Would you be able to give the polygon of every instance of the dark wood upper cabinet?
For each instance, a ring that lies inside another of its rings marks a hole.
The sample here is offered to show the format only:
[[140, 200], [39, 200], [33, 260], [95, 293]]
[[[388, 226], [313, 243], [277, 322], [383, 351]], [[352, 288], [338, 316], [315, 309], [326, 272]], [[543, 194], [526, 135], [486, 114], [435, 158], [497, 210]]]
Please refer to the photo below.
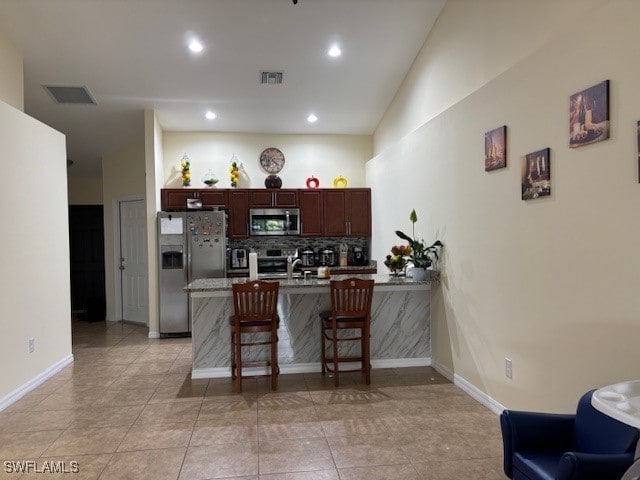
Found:
[[224, 189], [217, 189], [213, 188], [211, 189], [203, 189], [198, 191], [198, 198], [202, 199], [203, 208], [217, 207], [222, 208], [228, 208], [228, 190]]
[[352, 236], [363, 237], [370, 236], [372, 231], [371, 222], [371, 189], [347, 189], [346, 206], [348, 229], [347, 235]]
[[161, 209], [164, 211], [178, 211], [187, 209], [187, 199], [201, 199], [203, 208], [211, 208], [216, 207], [223, 208], [227, 208], [228, 204], [227, 197], [227, 189], [199, 189], [179, 188], [161, 189]]
[[323, 236], [323, 198], [321, 190], [300, 190], [298, 193], [298, 204], [300, 209], [301, 229], [301, 236]]
[[161, 209], [164, 211], [186, 210], [187, 199], [194, 198], [195, 190], [189, 189], [181, 189], [161, 189]]
[[323, 214], [324, 224], [323, 231], [325, 236], [347, 236], [346, 202], [346, 189], [327, 189], [323, 191], [324, 197]]
[[229, 238], [248, 238], [249, 234], [249, 199], [248, 190], [244, 189], [233, 189], [228, 191], [228, 225], [227, 230]]
[[370, 189], [362, 188], [351, 188], [349, 189], [324, 189], [324, 214], [324, 236], [371, 236], [371, 202]]
[[161, 190], [161, 203], [163, 211], [183, 211], [187, 209], [187, 200], [197, 198], [201, 199], [203, 208], [228, 208], [228, 238], [249, 238], [249, 208], [300, 208], [301, 228], [301, 236], [348, 236], [367, 237], [371, 235], [371, 190], [367, 188], [320, 189], [207, 189], [170, 188]]
[[289, 207], [294, 208], [298, 206], [298, 191], [294, 189], [264, 189], [266, 190], [257, 189], [255, 190], [249, 190], [249, 208]]

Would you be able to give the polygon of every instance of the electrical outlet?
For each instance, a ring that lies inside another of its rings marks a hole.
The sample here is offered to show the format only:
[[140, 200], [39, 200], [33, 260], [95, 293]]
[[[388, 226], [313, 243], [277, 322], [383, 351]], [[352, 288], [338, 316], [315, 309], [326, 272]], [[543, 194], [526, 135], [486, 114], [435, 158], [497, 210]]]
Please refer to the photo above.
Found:
[[33, 353], [35, 350], [35, 338], [29, 338], [28, 344], [29, 352], [29, 353]]
[[505, 374], [507, 378], [512, 379], [512, 360], [508, 358], [505, 357]]

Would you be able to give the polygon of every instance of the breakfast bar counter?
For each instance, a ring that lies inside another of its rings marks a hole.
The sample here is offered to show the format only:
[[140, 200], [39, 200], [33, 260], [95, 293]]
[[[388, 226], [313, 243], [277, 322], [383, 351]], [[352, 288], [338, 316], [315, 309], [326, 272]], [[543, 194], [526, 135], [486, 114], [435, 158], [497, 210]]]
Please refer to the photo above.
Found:
[[[270, 280], [280, 282], [278, 313], [280, 318], [278, 352], [281, 373], [320, 372], [320, 325], [318, 315], [320, 311], [330, 309], [330, 280], [341, 280], [347, 278], [373, 279], [375, 283], [372, 306], [371, 343], [372, 368], [430, 365], [430, 322], [429, 313], [431, 285], [437, 281], [437, 272], [428, 271], [427, 281], [414, 281], [410, 278], [398, 277], [382, 274], [334, 275], [329, 279], [292, 279]], [[192, 378], [230, 377], [230, 333], [229, 318], [233, 313], [232, 298], [232, 284], [245, 283], [249, 278], [229, 278], [225, 279], [198, 279], [187, 285], [184, 290], [189, 293], [193, 351]], [[262, 351], [254, 347], [242, 353], [249, 360], [260, 358]]]

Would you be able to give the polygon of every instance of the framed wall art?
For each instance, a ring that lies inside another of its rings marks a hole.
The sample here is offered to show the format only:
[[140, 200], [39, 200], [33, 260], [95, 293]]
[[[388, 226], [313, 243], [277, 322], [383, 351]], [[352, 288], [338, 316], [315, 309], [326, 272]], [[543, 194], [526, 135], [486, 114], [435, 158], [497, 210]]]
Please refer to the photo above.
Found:
[[521, 196], [522, 200], [529, 200], [550, 195], [551, 191], [550, 174], [550, 148], [546, 148], [532, 153], [527, 154], [521, 157]]
[[507, 126], [503, 126], [485, 133], [485, 171], [490, 171], [498, 169], [505, 168], [507, 164], [506, 137]]
[[575, 148], [609, 139], [610, 133], [609, 98], [609, 79], [575, 94], [570, 97], [569, 126], [570, 124], [570, 147]]

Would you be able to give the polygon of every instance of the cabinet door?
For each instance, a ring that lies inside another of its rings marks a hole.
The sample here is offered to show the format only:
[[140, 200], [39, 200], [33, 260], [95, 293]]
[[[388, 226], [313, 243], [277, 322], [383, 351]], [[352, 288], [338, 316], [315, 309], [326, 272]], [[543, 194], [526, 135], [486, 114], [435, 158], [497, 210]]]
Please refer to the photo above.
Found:
[[323, 236], [323, 212], [322, 191], [318, 190], [300, 190], [298, 194], [301, 222], [301, 236]]
[[348, 224], [347, 229], [348, 236], [366, 237], [371, 235], [371, 194], [370, 189], [351, 189], [347, 191], [346, 201], [347, 219]]
[[228, 211], [228, 238], [247, 238], [249, 233], [248, 229], [249, 217], [249, 203], [248, 192], [246, 189], [240, 190], [235, 190], [231, 189], [228, 193], [229, 210]]
[[202, 206], [205, 208], [216, 207], [225, 208], [228, 206], [227, 197], [227, 190], [219, 189], [202, 189], [198, 191], [198, 198], [200, 198], [202, 202]]
[[343, 236], [347, 235], [347, 220], [345, 207], [346, 203], [346, 189], [324, 189], [323, 194], [324, 199], [323, 204], [324, 236]]
[[287, 189], [285, 190], [271, 189], [265, 190], [249, 190], [249, 204], [250, 208], [290, 207], [294, 208], [298, 206], [297, 201], [297, 190]]
[[161, 189], [161, 209], [164, 211], [172, 211], [185, 210], [187, 209], [186, 204], [187, 198], [194, 198], [196, 195], [196, 191], [188, 189]]
[[249, 190], [249, 208], [268, 208], [272, 206], [272, 192], [269, 190]]
[[297, 190], [288, 189], [284, 190], [277, 190], [273, 191], [273, 203], [275, 207], [298, 207], [298, 201]]

